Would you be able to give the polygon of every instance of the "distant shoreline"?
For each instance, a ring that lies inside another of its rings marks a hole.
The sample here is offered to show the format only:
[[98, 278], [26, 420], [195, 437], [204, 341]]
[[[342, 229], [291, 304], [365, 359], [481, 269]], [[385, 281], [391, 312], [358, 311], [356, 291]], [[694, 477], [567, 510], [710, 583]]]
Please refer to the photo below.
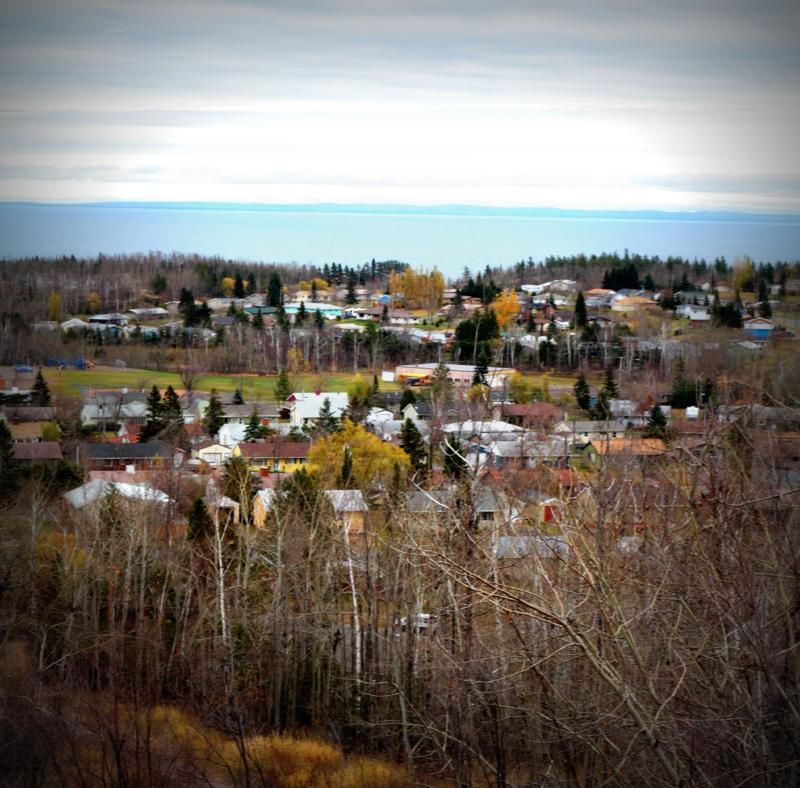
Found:
[[491, 206], [459, 204], [427, 205], [402, 204], [324, 203], [248, 203], [199, 201], [195, 202], [129, 201], [65, 202], [0, 201], [0, 208], [23, 208], [27, 209], [50, 208], [173, 210], [189, 211], [291, 213], [405, 216], [464, 216], [565, 219], [591, 219], [738, 222], [752, 222], [778, 224], [800, 224], [800, 214], [759, 212], [711, 211], [619, 210], [571, 209], [544, 207]]

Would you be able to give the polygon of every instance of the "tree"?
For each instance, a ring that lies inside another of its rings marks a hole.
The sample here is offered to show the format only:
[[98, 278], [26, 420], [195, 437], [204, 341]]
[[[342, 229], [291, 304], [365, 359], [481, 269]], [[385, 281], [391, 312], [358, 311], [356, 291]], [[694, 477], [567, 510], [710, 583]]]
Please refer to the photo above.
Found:
[[260, 310], [253, 315], [252, 322], [252, 326], [254, 330], [259, 331], [263, 331], [265, 327], [263, 316]]
[[354, 487], [364, 489], [378, 483], [389, 485], [392, 479], [395, 464], [399, 463], [401, 470], [407, 470], [410, 464], [408, 456], [402, 449], [382, 440], [361, 425], [345, 419], [340, 430], [319, 439], [312, 445], [308, 459], [310, 468], [318, 474], [322, 487], [335, 485], [340, 478], [345, 445], [352, 454], [352, 478]]
[[282, 304], [283, 300], [283, 295], [281, 279], [277, 272], [272, 272], [269, 278], [267, 287], [266, 300], [268, 306], [276, 308]]
[[167, 280], [164, 275], [159, 273], [154, 276], [151, 281], [151, 289], [153, 293], [158, 294], [163, 294], [167, 287]]
[[246, 294], [243, 280], [241, 274], [237, 272], [233, 289], [233, 294], [234, 298], [239, 299], [244, 299]]
[[496, 316], [497, 322], [501, 330], [505, 330], [516, 318], [519, 313], [520, 307], [519, 299], [516, 292], [510, 288], [502, 291], [492, 303], [492, 308]]
[[590, 408], [591, 396], [589, 385], [583, 372], [582, 371], [579, 375], [573, 388], [573, 395], [579, 407], [583, 410], [588, 412]]
[[217, 434], [225, 422], [224, 417], [224, 411], [215, 389], [212, 389], [210, 398], [202, 420], [203, 426], [207, 434], [213, 439]]
[[147, 409], [145, 422], [140, 432], [139, 438], [139, 442], [144, 442], [157, 435], [165, 428], [165, 422], [163, 414], [162, 398], [158, 388], [154, 383], [147, 398]]
[[317, 302], [318, 298], [318, 292], [317, 281], [316, 277], [312, 279], [310, 287], [310, 294], [311, 302], [313, 303]]
[[604, 382], [602, 390], [606, 393], [608, 400], [618, 397], [619, 390], [615, 380], [613, 363], [609, 363], [606, 368]]
[[161, 418], [165, 426], [170, 425], [172, 426], [184, 424], [183, 411], [180, 400], [172, 385], [168, 385], [161, 406]]
[[417, 399], [416, 393], [410, 388], [404, 388], [402, 392], [400, 401], [399, 405], [399, 409], [401, 413], [407, 405], [416, 403]]
[[653, 292], [657, 290], [656, 285], [652, 276], [650, 272], [648, 272], [645, 277], [643, 285], [644, 289], [648, 291]]
[[91, 314], [95, 314], [100, 311], [102, 304], [99, 295], [95, 290], [89, 293], [87, 300], [87, 311]]
[[533, 398], [533, 387], [532, 382], [525, 378], [520, 373], [514, 373], [509, 382], [508, 391], [509, 396], [514, 403], [519, 404], [523, 404], [530, 403]]
[[42, 407], [50, 405], [52, 400], [48, 385], [43, 375], [41, 367], [37, 370], [37, 373], [31, 393], [31, 404]]
[[427, 452], [420, 432], [411, 420], [407, 418], [404, 423], [400, 433], [400, 445], [409, 458], [412, 472], [417, 472], [425, 469], [427, 462]]
[[254, 404], [247, 424], [244, 437], [245, 442], [254, 442], [263, 437], [264, 429], [260, 419], [255, 405]]
[[210, 537], [213, 531], [213, 522], [203, 498], [197, 496], [194, 500], [187, 516], [187, 528], [186, 533], [187, 539], [191, 542], [198, 542], [206, 539]]
[[612, 415], [610, 405], [610, 397], [605, 387], [600, 390], [594, 405], [589, 413], [591, 420], [604, 421], [610, 419]]
[[18, 463], [14, 456], [13, 439], [5, 420], [0, 419], [0, 498], [4, 498], [9, 496], [16, 490], [18, 473]]
[[233, 456], [225, 464], [222, 488], [223, 494], [231, 498], [240, 504], [241, 517], [245, 522], [249, 522], [250, 516], [252, 499], [255, 492], [253, 478], [245, 459], [240, 456]]
[[380, 319], [380, 325], [384, 326], [388, 325], [390, 321], [388, 307], [389, 306], [384, 302], [383, 306]]
[[285, 402], [292, 393], [292, 383], [286, 370], [282, 369], [279, 374], [275, 386], [275, 395], [276, 401], [280, 403]]
[[644, 438], [658, 438], [663, 439], [667, 437], [668, 427], [666, 416], [658, 405], [654, 405], [651, 409], [645, 430], [643, 432]]
[[299, 306], [295, 315], [295, 325], [299, 327], [305, 324], [307, 313], [304, 301], [300, 301]]
[[232, 397], [232, 403], [235, 405], [241, 405], [246, 403], [241, 390], [241, 387], [237, 387]]
[[488, 386], [488, 355], [483, 347], [478, 356], [475, 366], [473, 376], [471, 382], [473, 386], [477, 385]]
[[355, 291], [355, 280], [351, 278], [347, 283], [347, 287], [345, 299], [345, 304], [350, 305], [356, 304], [358, 300]]
[[314, 328], [318, 331], [324, 329], [325, 323], [321, 311], [317, 308], [314, 315]]
[[62, 302], [61, 295], [57, 292], [54, 291], [49, 294], [47, 308], [47, 319], [51, 321], [58, 321], [62, 316]]
[[441, 447], [444, 472], [453, 479], [461, 479], [469, 468], [463, 453], [463, 449], [459, 440], [454, 436], [448, 433]]
[[353, 455], [349, 445], [344, 445], [343, 450], [341, 468], [338, 486], [342, 489], [351, 489], [353, 482]]
[[671, 406], [677, 408], [684, 408], [696, 405], [697, 394], [695, 386], [686, 376], [685, 363], [682, 357], [679, 357], [676, 363], [670, 399]]
[[496, 315], [492, 309], [487, 309], [475, 313], [469, 318], [462, 321], [457, 325], [455, 333], [455, 346], [458, 357], [465, 363], [473, 362], [483, 348], [490, 355], [493, 342], [499, 338], [500, 331]]
[[371, 388], [368, 382], [359, 374], [353, 380], [347, 390], [348, 396], [348, 417], [355, 422], [360, 422], [364, 420], [370, 406], [371, 392]]
[[583, 292], [579, 291], [576, 297], [574, 312], [574, 326], [578, 329], [585, 329], [588, 324], [588, 318], [585, 300]]
[[319, 435], [328, 435], [337, 431], [340, 427], [340, 422], [338, 418], [333, 415], [330, 399], [325, 397], [321, 408], [319, 412], [319, 416], [315, 424], [315, 432]]

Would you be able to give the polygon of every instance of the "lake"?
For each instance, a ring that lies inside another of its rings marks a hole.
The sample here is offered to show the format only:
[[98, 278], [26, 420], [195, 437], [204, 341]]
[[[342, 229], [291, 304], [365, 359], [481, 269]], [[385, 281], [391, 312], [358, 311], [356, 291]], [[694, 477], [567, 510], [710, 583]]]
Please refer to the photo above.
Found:
[[722, 254], [729, 260], [746, 255], [757, 261], [800, 260], [800, 216], [744, 214], [689, 214], [555, 211], [546, 209], [509, 209], [462, 206], [429, 208], [406, 206], [258, 206], [211, 204], [143, 204], [43, 205], [0, 202], [0, 257], [7, 259], [28, 256], [92, 255], [154, 251], [196, 253], [234, 259], [280, 262], [360, 264], [371, 259], [397, 259], [428, 268], [436, 265], [448, 276], [458, 275], [466, 265], [476, 271], [488, 264], [508, 265], [531, 256], [535, 261], [550, 256], [630, 250], [641, 254], [713, 259]]

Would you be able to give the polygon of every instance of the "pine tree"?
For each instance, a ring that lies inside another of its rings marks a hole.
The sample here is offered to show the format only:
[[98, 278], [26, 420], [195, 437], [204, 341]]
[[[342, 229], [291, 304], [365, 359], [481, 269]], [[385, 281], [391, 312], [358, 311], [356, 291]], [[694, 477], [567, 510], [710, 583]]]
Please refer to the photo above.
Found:
[[233, 291], [233, 297], [237, 299], [241, 299], [245, 298], [245, 292], [244, 283], [241, 274], [237, 271], [235, 278], [234, 286]]
[[256, 408], [254, 405], [246, 427], [244, 438], [245, 442], [255, 442], [263, 437], [263, 427]]
[[408, 454], [411, 464], [412, 473], [425, 469], [427, 458], [427, 452], [421, 435], [418, 429], [410, 419], [406, 419], [400, 433], [400, 444], [404, 451]]
[[304, 301], [300, 301], [299, 306], [295, 315], [295, 325], [299, 327], [300, 326], [304, 325], [307, 315]]
[[154, 383], [147, 398], [147, 412], [144, 424], [140, 432], [139, 438], [139, 442], [144, 442], [157, 435], [164, 429], [165, 424], [161, 394]]
[[685, 368], [685, 363], [682, 357], [679, 357], [676, 363], [675, 372], [670, 399], [670, 403], [673, 407], [680, 408], [684, 408], [696, 405], [696, 392], [695, 387], [691, 381], [686, 377]]
[[349, 489], [353, 482], [353, 456], [352, 452], [348, 446], [345, 446], [343, 452], [342, 463], [339, 480], [340, 489]]
[[467, 466], [460, 443], [454, 436], [448, 434], [442, 446], [443, 467], [446, 474], [455, 479], [462, 478], [467, 469]]
[[348, 305], [353, 305], [357, 303], [357, 297], [355, 291], [355, 279], [349, 278], [347, 285], [347, 290], [345, 298], [345, 303]]
[[179, 425], [184, 423], [183, 414], [183, 410], [179, 398], [172, 385], [168, 385], [164, 397], [161, 403], [161, 420], [165, 425]]
[[600, 421], [604, 421], [611, 418], [610, 398], [605, 388], [600, 390], [594, 405], [591, 410], [589, 415], [592, 420]]
[[292, 385], [289, 376], [285, 369], [282, 369], [279, 374], [275, 386], [275, 395], [277, 402], [281, 403], [286, 401], [292, 392]]
[[402, 412], [408, 404], [414, 404], [417, 400], [417, 396], [414, 391], [410, 388], [404, 388], [402, 392], [399, 407], [400, 411]]
[[321, 435], [328, 435], [339, 430], [340, 422], [338, 418], [333, 415], [330, 399], [325, 397], [315, 425], [315, 431]]
[[310, 293], [311, 301], [313, 303], [317, 302], [318, 298], [318, 290], [316, 282], [316, 277], [312, 278]]
[[187, 526], [186, 535], [188, 540], [192, 542], [197, 542], [209, 537], [213, 531], [213, 522], [206, 505], [204, 501], [201, 497], [196, 497], [193, 502], [190, 510], [187, 516]]
[[252, 322], [252, 326], [254, 330], [261, 331], [265, 328], [264, 320], [260, 310], [253, 315]]
[[277, 308], [283, 303], [283, 296], [282, 285], [280, 277], [275, 271], [270, 276], [267, 288], [266, 301], [268, 306]]
[[488, 385], [488, 356], [485, 350], [482, 349], [477, 358], [472, 379], [472, 385]]
[[644, 438], [659, 438], [664, 439], [667, 435], [668, 425], [666, 416], [658, 405], [654, 405], [651, 409], [647, 424], [643, 434]]
[[202, 423], [207, 434], [213, 439], [224, 424], [224, 413], [222, 405], [216, 393], [216, 390], [212, 390], [208, 405], [203, 416]]
[[322, 317], [321, 310], [317, 309], [314, 315], [314, 326], [316, 330], [323, 330], [325, 325], [323, 315]]
[[42, 407], [50, 405], [52, 400], [48, 385], [43, 375], [41, 367], [37, 371], [36, 379], [32, 388], [31, 399], [31, 404]]
[[603, 386], [603, 390], [606, 394], [608, 400], [618, 397], [619, 390], [614, 375], [614, 368], [612, 363], [609, 363], [606, 369], [604, 382]]
[[14, 456], [13, 442], [13, 438], [5, 420], [0, 419], [0, 499], [10, 496], [17, 489], [18, 475], [18, 462]]
[[237, 387], [232, 397], [232, 403], [236, 405], [240, 405], [245, 404], [245, 400], [240, 387]]
[[589, 411], [590, 407], [591, 397], [589, 385], [583, 372], [581, 372], [573, 388], [573, 395], [579, 407], [585, 411]]
[[576, 298], [574, 312], [574, 326], [579, 329], [583, 329], [587, 326], [588, 318], [585, 300], [583, 292], [579, 291]]

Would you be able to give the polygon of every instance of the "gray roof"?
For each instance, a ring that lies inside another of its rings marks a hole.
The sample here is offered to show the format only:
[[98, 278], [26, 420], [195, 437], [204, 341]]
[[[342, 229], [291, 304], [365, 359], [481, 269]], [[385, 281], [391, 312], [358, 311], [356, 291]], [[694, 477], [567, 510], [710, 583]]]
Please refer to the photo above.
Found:
[[361, 490], [326, 490], [325, 494], [336, 512], [340, 513], [344, 512], [369, 511]]
[[139, 459], [155, 457], [172, 458], [178, 450], [170, 444], [160, 440], [153, 440], [142, 443], [87, 443], [83, 446], [86, 458], [95, 460], [108, 459], [117, 459], [121, 460], [132, 459]]
[[405, 502], [407, 511], [411, 513], [420, 514], [431, 514], [444, 512], [449, 510], [449, 506], [447, 502], [449, 495], [444, 491], [431, 491], [415, 490], [407, 493]]
[[569, 553], [569, 546], [563, 538], [541, 534], [527, 535], [501, 536], [497, 538], [496, 551], [498, 557], [505, 558], [520, 558], [535, 555], [542, 558], [564, 557]]

